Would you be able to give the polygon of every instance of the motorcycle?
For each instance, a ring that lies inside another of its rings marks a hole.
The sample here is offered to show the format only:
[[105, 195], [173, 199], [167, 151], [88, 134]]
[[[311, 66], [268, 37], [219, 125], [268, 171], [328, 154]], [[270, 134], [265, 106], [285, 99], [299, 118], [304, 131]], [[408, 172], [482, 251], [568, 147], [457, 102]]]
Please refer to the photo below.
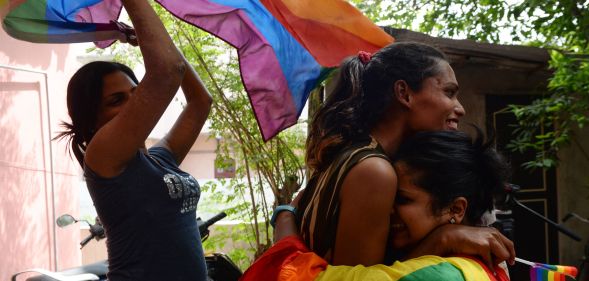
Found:
[[[16, 273], [11, 277], [11, 281], [16, 281], [18, 276], [27, 273], [39, 273], [39, 275], [28, 278], [25, 281], [68, 281], [107, 280], [108, 264], [107, 260], [103, 260], [98, 262], [68, 269], [58, 272], [54, 272], [39, 268], [29, 269]], [[242, 274], [241, 270], [235, 265], [227, 255], [220, 253], [213, 253], [205, 256], [205, 260], [207, 267], [208, 281], [235, 281], [239, 279]], [[83, 222], [89, 225], [89, 230], [90, 234], [80, 242], [80, 249], [87, 245], [93, 238], [98, 241], [105, 238], [105, 233], [98, 217], [96, 219], [94, 225], [85, 220], [78, 220], [69, 214], [65, 214], [56, 219], [56, 224], [60, 227], [64, 227], [79, 222]], [[204, 221], [198, 216], [197, 221], [202, 243], [209, 237], [209, 227], [213, 224], [227, 216], [225, 212], [221, 212], [208, 220]]]

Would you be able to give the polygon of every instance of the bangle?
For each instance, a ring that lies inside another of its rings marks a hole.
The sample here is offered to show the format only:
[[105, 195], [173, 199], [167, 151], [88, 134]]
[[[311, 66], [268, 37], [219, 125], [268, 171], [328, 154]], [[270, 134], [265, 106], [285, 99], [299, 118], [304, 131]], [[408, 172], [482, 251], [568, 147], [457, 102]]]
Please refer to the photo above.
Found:
[[296, 208], [290, 205], [280, 205], [276, 207], [271, 218], [270, 223], [273, 228], [275, 228], [276, 219], [277, 219], [279, 213], [283, 211], [287, 211], [293, 213], [291, 214], [296, 215]]

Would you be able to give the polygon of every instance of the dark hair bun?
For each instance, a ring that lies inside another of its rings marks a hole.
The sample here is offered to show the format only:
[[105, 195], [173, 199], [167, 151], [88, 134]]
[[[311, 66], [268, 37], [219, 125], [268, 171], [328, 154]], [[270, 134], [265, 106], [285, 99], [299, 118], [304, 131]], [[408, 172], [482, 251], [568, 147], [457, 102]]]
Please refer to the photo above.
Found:
[[482, 214], [493, 209], [493, 199], [495, 194], [502, 192], [503, 188], [509, 177], [509, 166], [503, 158], [493, 147], [492, 142], [486, 141], [483, 134], [479, 128], [475, 126], [476, 134], [474, 138], [463, 132], [446, 131], [432, 132], [420, 132], [402, 143], [393, 161], [403, 161], [410, 169], [420, 172], [416, 184], [424, 189], [434, 197], [432, 207], [435, 214], [452, 203], [456, 197], [465, 197], [468, 201], [468, 207], [466, 213], [466, 217], [470, 223], [478, 222]]

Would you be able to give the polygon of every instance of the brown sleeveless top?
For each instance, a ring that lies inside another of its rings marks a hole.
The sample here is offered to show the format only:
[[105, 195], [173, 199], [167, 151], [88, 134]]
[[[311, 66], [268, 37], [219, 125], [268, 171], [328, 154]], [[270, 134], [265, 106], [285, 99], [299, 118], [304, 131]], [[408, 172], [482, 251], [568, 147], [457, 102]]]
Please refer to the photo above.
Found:
[[372, 157], [378, 157], [389, 160], [382, 148], [373, 138], [369, 138], [364, 141], [351, 145], [342, 151], [342, 152], [326, 170], [321, 172], [312, 174], [306, 187], [303, 196], [300, 201], [297, 212], [297, 220], [300, 234], [307, 245], [310, 249], [320, 256], [330, 259], [334, 247], [339, 215], [339, 194], [344, 179], [351, 168], [364, 159]]

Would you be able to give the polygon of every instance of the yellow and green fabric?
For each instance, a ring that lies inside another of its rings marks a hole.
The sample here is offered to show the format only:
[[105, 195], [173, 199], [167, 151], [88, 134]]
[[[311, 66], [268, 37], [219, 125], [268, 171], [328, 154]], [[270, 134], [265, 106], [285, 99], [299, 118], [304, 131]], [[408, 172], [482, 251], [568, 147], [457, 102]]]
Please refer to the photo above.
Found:
[[315, 280], [322, 281], [332, 281], [336, 280], [345, 281], [414, 281], [437, 280], [460, 281], [505, 281], [510, 280], [502, 269], [498, 269], [497, 275], [492, 274], [485, 265], [475, 258], [467, 257], [451, 257], [425, 256], [401, 262], [395, 262], [392, 266], [378, 265], [366, 267], [361, 265], [355, 266], [331, 266], [323, 259], [307, 249], [303, 242], [296, 236], [290, 236], [278, 242], [252, 265], [243, 275], [241, 281], [258, 280], [301, 281]]
[[361, 265], [355, 266], [327, 266], [326, 270], [320, 273], [315, 280], [322, 281], [331, 281], [335, 280], [348, 281], [370, 280], [387, 281], [412, 281], [435, 280], [477, 281], [486, 280], [509, 280], [498, 278], [489, 272], [480, 262], [475, 259], [466, 257], [453, 257], [424, 256], [417, 258], [401, 262], [395, 262], [392, 266], [378, 265], [367, 267]]

